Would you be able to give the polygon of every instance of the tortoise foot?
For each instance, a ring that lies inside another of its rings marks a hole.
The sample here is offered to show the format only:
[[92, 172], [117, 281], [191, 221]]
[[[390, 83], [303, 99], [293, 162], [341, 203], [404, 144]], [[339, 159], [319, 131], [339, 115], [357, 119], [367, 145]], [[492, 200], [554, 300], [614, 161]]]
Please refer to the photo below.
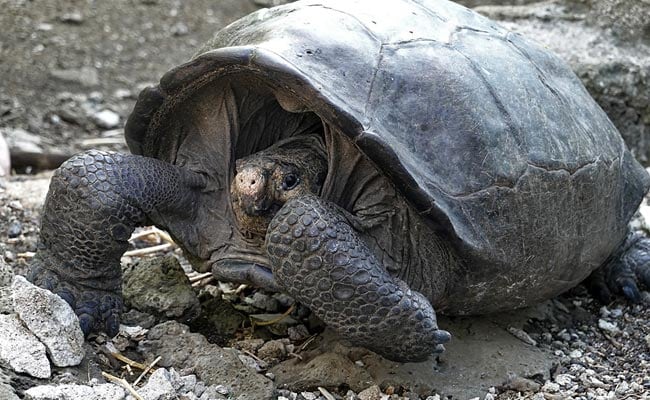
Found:
[[594, 296], [603, 303], [609, 303], [612, 299], [612, 295], [622, 293], [626, 298], [635, 303], [641, 302], [642, 298], [639, 287], [644, 287], [650, 289], [650, 239], [641, 233], [630, 233], [624, 242], [608, 263], [594, 272], [588, 280], [588, 287]]
[[30, 266], [30, 281], [59, 295], [69, 303], [78, 315], [83, 332], [102, 331], [112, 335], [119, 329], [119, 315], [122, 308], [120, 258], [128, 246], [128, 240], [135, 227], [151, 221], [153, 216], [174, 214], [182, 216], [191, 211], [194, 200], [204, 183], [201, 176], [161, 161], [138, 156], [96, 151], [89, 151], [74, 156], [64, 163], [53, 175], [45, 203], [37, 252]]
[[279, 285], [298, 301], [306, 305], [327, 324], [335, 329], [339, 334], [353, 343], [370, 349], [389, 359], [404, 362], [423, 361], [433, 354], [444, 350], [442, 344], [448, 342], [451, 336], [448, 332], [438, 329], [435, 312], [427, 299], [420, 293], [410, 290], [404, 282], [388, 274], [363, 241], [336, 207], [313, 195], [307, 195], [289, 200], [270, 223], [266, 238], [266, 244], [274, 275]]
[[[45, 252], [40, 252], [30, 267], [29, 280], [39, 286], [49, 290], [63, 299], [70, 305], [79, 319], [80, 327], [86, 337], [92, 332], [105, 332], [110, 336], [115, 336], [119, 330], [119, 319], [123, 306], [119, 277], [111, 282], [103, 280], [101, 281], [64, 279], [49, 265], [55, 257], [48, 257]], [[99, 289], [103, 288], [119, 288], [114, 290]]]

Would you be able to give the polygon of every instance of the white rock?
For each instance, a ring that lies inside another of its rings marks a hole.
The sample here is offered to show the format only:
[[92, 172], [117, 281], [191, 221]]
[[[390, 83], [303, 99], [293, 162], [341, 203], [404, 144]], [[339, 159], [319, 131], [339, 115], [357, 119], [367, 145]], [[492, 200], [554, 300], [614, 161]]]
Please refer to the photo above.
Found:
[[380, 389], [378, 385], [374, 385], [358, 393], [358, 399], [361, 400], [380, 400], [382, 394]]
[[24, 277], [16, 275], [12, 284], [12, 297], [14, 309], [25, 325], [45, 346], [53, 364], [60, 367], [79, 365], [85, 354], [84, 345], [84, 337], [77, 318], [70, 306], [60, 297], [27, 281]]
[[95, 124], [101, 128], [110, 129], [117, 127], [120, 121], [120, 116], [112, 110], [104, 109], [94, 114], [92, 117]]
[[601, 329], [613, 334], [617, 333], [620, 331], [616, 324], [607, 321], [599, 318], [598, 323], [598, 327]]
[[300, 395], [306, 400], [316, 400], [318, 397], [319, 396], [311, 392], [301, 392]]
[[617, 394], [624, 394], [628, 392], [630, 388], [628, 383], [625, 381], [623, 381], [616, 387], [615, 392]]
[[543, 386], [541, 390], [544, 392], [551, 393], [555, 393], [559, 392], [560, 388], [560, 385], [556, 383], [550, 381], [546, 381]]
[[0, 360], [11, 367], [15, 372], [22, 373], [26, 373], [37, 378], [49, 378], [51, 374], [50, 364], [47, 358], [45, 346], [25, 327], [16, 315], [8, 315], [0, 314]]
[[14, 275], [11, 267], [4, 261], [4, 257], [0, 256], [0, 313], [5, 314], [13, 314], [13, 305], [11, 299], [11, 283], [13, 280]]
[[121, 387], [114, 384], [107, 383], [95, 386], [89, 386], [73, 384], [55, 385], [44, 385], [31, 388], [25, 392], [25, 400], [76, 400], [80, 399], [89, 400], [123, 400], [125, 397], [125, 391]]
[[573, 376], [572, 376], [568, 374], [559, 374], [554, 378], [555, 382], [562, 386], [568, 386], [572, 384]]
[[20, 399], [15, 393], [12, 387], [7, 384], [0, 383], [0, 399], [7, 400], [20, 400]]
[[611, 316], [614, 318], [618, 318], [622, 316], [623, 315], [623, 311], [621, 308], [617, 308], [612, 310], [611, 311]]
[[577, 350], [574, 350], [569, 353], [569, 357], [574, 358], [572, 359], [577, 359], [582, 357], [583, 355], [582, 351], [575, 349]]
[[528, 333], [520, 329], [513, 327], [508, 327], [508, 332], [521, 341], [532, 346], [536, 346], [537, 342], [528, 335]]
[[169, 371], [163, 368], [159, 368], [150, 376], [146, 385], [137, 391], [145, 400], [174, 400], [178, 398], [173, 383], [173, 378]]
[[41, 153], [43, 152], [42, 143], [42, 138], [37, 135], [20, 128], [2, 128], [1, 130], [6, 140], [10, 152], [20, 152]]

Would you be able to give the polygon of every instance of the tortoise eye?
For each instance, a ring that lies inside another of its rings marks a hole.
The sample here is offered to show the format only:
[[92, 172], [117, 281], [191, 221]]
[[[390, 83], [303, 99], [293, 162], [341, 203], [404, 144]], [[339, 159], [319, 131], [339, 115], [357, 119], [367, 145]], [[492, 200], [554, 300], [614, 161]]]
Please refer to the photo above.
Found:
[[285, 190], [291, 190], [295, 188], [298, 184], [300, 181], [298, 177], [294, 174], [288, 174], [283, 178], [282, 187]]

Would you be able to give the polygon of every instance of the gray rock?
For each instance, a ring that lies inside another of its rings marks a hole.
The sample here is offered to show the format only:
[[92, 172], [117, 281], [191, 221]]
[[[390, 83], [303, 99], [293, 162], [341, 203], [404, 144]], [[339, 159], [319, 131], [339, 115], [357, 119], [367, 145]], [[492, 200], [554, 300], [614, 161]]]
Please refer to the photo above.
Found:
[[64, 69], [52, 70], [50, 73], [52, 77], [60, 80], [66, 82], [79, 84], [84, 87], [93, 87], [99, 85], [99, 77], [96, 68], [85, 66], [78, 69]]
[[361, 391], [376, 383], [365, 369], [358, 366], [346, 356], [331, 352], [319, 354], [309, 361], [301, 361], [297, 359], [290, 359], [279, 364], [270, 370], [275, 376], [275, 381], [278, 386], [288, 388], [294, 391], [303, 391], [312, 390], [322, 387], [329, 389], [336, 389], [341, 386], [346, 385], [356, 392]]
[[7, 176], [10, 174], [11, 169], [9, 149], [7, 144], [1, 131], [0, 133], [0, 177]]
[[99, 127], [105, 129], [111, 129], [115, 128], [119, 125], [120, 121], [120, 115], [111, 110], [105, 109], [92, 114], [92, 118], [93, 122]]
[[246, 297], [245, 300], [246, 303], [254, 307], [265, 311], [270, 313], [274, 313], [278, 311], [279, 305], [278, 300], [269, 295], [262, 292], [257, 291], [250, 297]]
[[382, 393], [378, 385], [374, 385], [358, 393], [358, 399], [361, 400], [380, 400], [382, 395]]
[[146, 400], [174, 400], [178, 398], [174, 383], [174, 377], [169, 371], [164, 368], [159, 368], [148, 379], [147, 384], [138, 390], [138, 393]]
[[0, 361], [0, 399], [7, 400], [19, 400], [18, 396], [16, 395], [12, 386], [11, 385], [11, 378], [9, 375], [9, 370], [4, 367]]
[[598, 327], [603, 330], [606, 331], [611, 334], [615, 334], [620, 332], [620, 330], [615, 323], [612, 323], [608, 321], [599, 318], [598, 323]]
[[125, 313], [121, 315], [121, 323], [125, 325], [134, 326], [139, 326], [146, 329], [150, 328], [157, 323], [157, 319], [150, 314], [139, 311], [135, 309], [132, 309]]
[[281, 360], [286, 356], [287, 352], [285, 345], [282, 340], [272, 340], [267, 342], [259, 349], [257, 353], [258, 357], [270, 363], [276, 363]]
[[2, 128], [2, 132], [4, 135], [10, 152], [43, 153], [42, 141], [41, 137], [37, 135], [20, 128]]
[[20, 400], [18, 396], [16, 395], [10, 385], [0, 384], [0, 399], [7, 400]]
[[78, 11], [71, 11], [73, 12], [66, 13], [60, 16], [60, 21], [71, 24], [79, 25], [83, 23], [84, 21], [83, 15]]
[[49, 378], [51, 374], [50, 364], [47, 358], [45, 346], [25, 327], [16, 315], [4, 315], [0, 314], [0, 362], [6, 364], [16, 372], [21, 373], [25, 373], [37, 378]]
[[170, 28], [170, 32], [175, 36], [184, 36], [188, 34], [189, 32], [189, 28], [186, 24], [182, 22], [179, 22], [175, 24]]
[[650, 164], [650, 79], [650, 19], [646, 17], [650, 11], [650, 3], [636, 0], [560, 0], [552, 2], [543, 2], [522, 6], [490, 6], [476, 7], [477, 11], [499, 21], [507, 28], [536, 40], [565, 60], [581, 79], [590, 93], [613, 121], [637, 159], [646, 165]]
[[242, 364], [234, 349], [224, 349], [216, 345], [209, 343], [203, 335], [189, 332], [189, 328], [174, 321], [169, 321], [151, 328], [146, 339], [140, 343], [139, 348], [145, 354], [154, 354], [162, 357], [158, 364], [162, 367], [173, 367], [177, 369], [192, 369], [199, 379], [209, 385], [223, 385], [230, 394], [229, 398], [241, 400], [258, 400], [271, 399], [273, 395], [273, 385], [271, 381]]
[[78, 400], [82, 399], [87, 400], [123, 400], [125, 397], [125, 391], [121, 387], [110, 383], [94, 386], [90, 386], [74, 384], [52, 385], [44, 385], [31, 388], [25, 391], [25, 400]]
[[509, 374], [508, 378], [505, 381], [502, 386], [505, 389], [514, 391], [519, 392], [535, 392], [540, 390], [541, 385], [533, 380], [513, 374]]
[[11, 297], [11, 286], [10, 286], [14, 276], [12, 268], [4, 261], [4, 257], [0, 256], [0, 314], [9, 314], [13, 313], [13, 305]]
[[123, 282], [123, 293], [125, 304], [140, 311], [168, 319], [176, 319], [182, 322], [188, 322], [196, 318], [200, 311], [200, 303], [188, 279], [176, 258], [170, 256], [158, 258], [145, 259], [124, 269]]
[[14, 279], [12, 285], [12, 296], [14, 309], [27, 328], [46, 346], [48, 353], [53, 364], [60, 367], [79, 365], [85, 354], [84, 345], [84, 335], [80, 328], [77, 316], [68, 304], [60, 297], [27, 281], [24, 277], [17, 275]]
[[221, 385], [212, 385], [207, 387], [201, 396], [199, 400], [222, 400], [229, 399], [227, 390], [222, 390], [225, 388]]
[[215, 333], [223, 337], [229, 336], [235, 333], [246, 319], [245, 315], [235, 309], [231, 303], [218, 298], [214, 298], [208, 300], [203, 303], [203, 312], [201, 318], [209, 328], [211, 330]]
[[9, 224], [9, 226], [7, 230], [7, 236], [10, 238], [15, 238], [19, 236], [22, 232], [22, 223], [19, 221], [14, 221]]

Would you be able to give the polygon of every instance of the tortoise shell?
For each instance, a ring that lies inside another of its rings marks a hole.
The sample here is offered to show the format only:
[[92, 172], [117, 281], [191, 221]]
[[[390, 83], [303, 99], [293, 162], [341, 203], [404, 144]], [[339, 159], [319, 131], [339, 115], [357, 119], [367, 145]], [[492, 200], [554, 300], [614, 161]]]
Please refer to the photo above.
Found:
[[[466, 294], [480, 298], [471, 307], [452, 299], [447, 309], [459, 313], [490, 311], [510, 287], [545, 288], [506, 303], [506, 307], [522, 305], [552, 296], [575, 285], [605, 261], [626, 235], [627, 225], [647, 189], [647, 174], [631, 155], [617, 130], [566, 64], [540, 46], [459, 5], [445, 0], [321, 1], [306, 0], [279, 7], [260, 10], [222, 29], [187, 63], [168, 71], [158, 86], [143, 90], [125, 129], [130, 151], [196, 169], [214, 178], [212, 199], [196, 206], [207, 208], [206, 221], [229, 224], [229, 211], [218, 208], [226, 202], [235, 159], [265, 148], [277, 141], [324, 124], [350, 142], [384, 174], [430, 226], [445, 234], [463, 256], [467, 271], [455, 271], [458, 280], [466, 281]], [[223, 232], [209, 240], [199, 232], [192, 251], [199, 259], [209, 258]], [[480, 286], [488, 277], [508, 271], [499, 287]]]

